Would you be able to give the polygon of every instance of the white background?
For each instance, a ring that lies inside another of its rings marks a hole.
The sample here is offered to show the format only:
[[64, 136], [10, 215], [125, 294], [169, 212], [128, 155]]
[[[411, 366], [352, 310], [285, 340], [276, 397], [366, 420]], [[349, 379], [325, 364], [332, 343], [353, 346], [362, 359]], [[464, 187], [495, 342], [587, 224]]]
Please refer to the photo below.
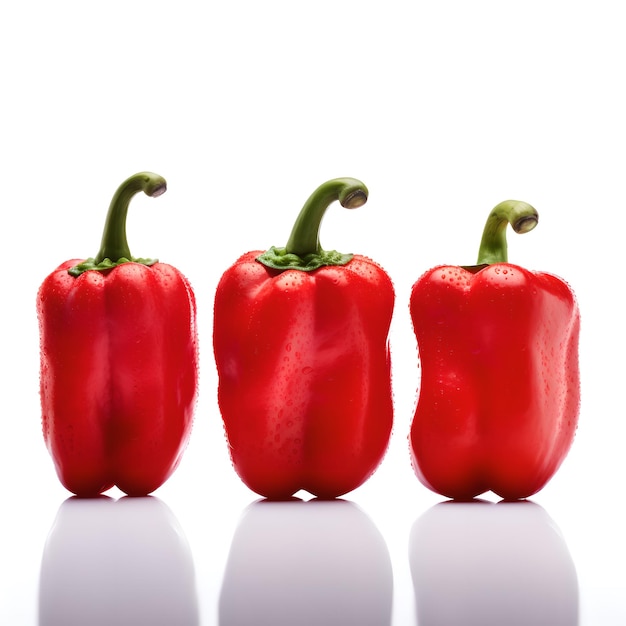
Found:
[[[393, 626], [415, 624], [416, 596], [409, 567], [411, 528], [442, 499], [420, 485], [410, 467], [406, 441], [418, 386], [417, 352], [408, 314], [409, 288], [424, 270], [439, 263], [473, 264], [487, 212], [508, 197], [528, 201], [540, 211], [540, 227], [522, 237], [509, 232], [509, 261], [566, 278], [578, 296], [583, 321], [580, 349], [583, 400], [578, 434], [570, 455], [550, 484], [532, 499], [559, 529], [577, 575], [580, 625], [612, 625], [626, 622], [623, 485], [626, 475], [624, 410], [623, 235], [625, 199], [626, 91], [624, 87], [625, 19], [619, 2], [385, 1], [146, 2], [113, 0], [106, 3], [25, 1], [0, 8], [0, 172], [2, 224], [2, 308], [0, 367], [0, 624], [20, 626], [49, 623], [39, 609], [42, 568], [75, 567], [46, 555], [46, 540], [67, 493], [58, 482], [40, 433], [36, 291], [45, 276], [64, 260], [97, 253], [105, 212], [118, 183], [139, 170], [153, 170], [168, 179], [168, 193], [155, 200], [137, 196], [131, 205], [127, 230], [132, 253], [174, 264], [190, 278], [197, 294], [202, 363], [200, 395], [192, 440], [178, 472], [154, 495], [168, 508], [186, 542], [200, 624], [215, 625], [227, 562], [242, 512], [256, 499], [231, 470], [216, 402], [216, 378], [211, 346], [213, 294], [220, 275], [243, 252], [285, 243], [297, 212], [317, 184], [342, 175], [360, 178], [370, 187], [370, 202], [354, 212], [331, 206], [323, 225], [322, 246], [371, 256], [385, 267], [395, 282], [397, 299], [391, 337], [396, 415], [391, 447], [380, 469], [365, 486], [346, 496], [380, 532], [393, 567]], [[87, 583], [101, 565], [88, 554], [73, 573], [77, 597], [100, 598], [92, 614], [133, 601], [103, 583], [94, 590]], [[481, 582], [498, 546], [487, 537], [470, 577]], [[519, 572], [521, 563], [501, 558], [502, 580]], [[436, 590], [453, 604], [459, 592], [451, 580]], [[474, 588], [484, 606], [493, 601], [493, 587]], [[119, 573], [128, 570], [128, 551], [113, 540], [119, 551]], [[287, 585], [275, 592], [277, 607], [296, 592]], [[100, 516], [87, 517], [96, 538]], [[313, 600], [304, 593], [301, 603], [304, 614]], [[259, 601], [240, 593], [242, 604]]]

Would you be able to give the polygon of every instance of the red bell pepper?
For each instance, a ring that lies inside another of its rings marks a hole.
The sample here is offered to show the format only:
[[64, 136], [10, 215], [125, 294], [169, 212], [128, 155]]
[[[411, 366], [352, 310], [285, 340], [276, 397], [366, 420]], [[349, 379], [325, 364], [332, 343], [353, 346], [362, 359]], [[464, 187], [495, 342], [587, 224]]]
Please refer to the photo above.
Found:
[[366, 257], [323, 250], [319, 242], [319, 225], [328, 206], [337, 199], [346, 209], [361, 206], [367, 200], [367, 188], [356, 179], [334, 179], [320, 186], [309, 198], [297, 219], [286, 247], [245, 253], [223, 275], [216, 291], [214, 313], [214, 350], [219, 378], [218, 397], [234, 467], [245, 485], [260, 495], [275, 499], [289, 497], [302, 488], [319, 497], [330, 498], [345, 494], [362, 484], [376, 470], [388, 446], [393, 417], [388, 336], [395, 295], [390, 278], [381, 267]]
[[568, 285], [553, 275], [532, 271], [507, 263], [506, 229], [509, 222], [517, 233], [529, 232], [538, 222], [537, 212], [526, 202], [506, 201], [495, 207], [487, 220], [476, 267], [439, 266], [426, 272], [412, 287], [410, 310], [418, 346], [421, 369], [421, 385], [410, 434], [411, 457], [415, 472], [424, 485], [443, 496], [467, 500], [489, 490], [506, 499], [523, 499], [541, 490], [561, 465], [573, 441], [578, 421], [580, 394], [578, 350], [580, 320], [576, 298]]
[[75, 259], [63, 263], [45, 279], [38, 292], [37, 301], [41, 351], [40, 389], [44, 438], [62, 484], [70, 491], [80, 496], [95, 496], [116, 485], [128, 495], [147, 495], [165, 482], [179, 463], [190, 434], [197, 389], [197, 342], [195, 297], [188, 281], [175, 267], [153, 260], [132, 258], [128, 248], [125, 225], [128, 205], [132, 196], [141, 190], [149, 196], [158, 196], [166, 190], [166, 180], [155, 174], [144, 172], [130, 177], [119, 187], [110, 205], [99, 255], [86, 261]]

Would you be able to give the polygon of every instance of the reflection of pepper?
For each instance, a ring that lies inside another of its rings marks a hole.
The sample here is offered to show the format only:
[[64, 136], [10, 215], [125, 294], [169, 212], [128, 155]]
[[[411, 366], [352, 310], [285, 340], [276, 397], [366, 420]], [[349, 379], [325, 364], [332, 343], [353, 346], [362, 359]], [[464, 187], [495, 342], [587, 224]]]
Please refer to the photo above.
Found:
[[502, 501], [497, 503], [474, 500], [470, 502], [450, 501], [440, 502], [420, 515], [411, 528], [409, 544], [409, 561], [414, 590], [417, 622], [420, 626], [438, 624], [448, 625], [513, 626], [574, 626], [579, 624], [579, 592], [576, 568], [568, 547], [556, 523], [543, 508], [531, 501]]
[[200, 621], [194, 559], [183, 529], [167, 505], [154, 497], [123, 497], [116, 501], [106, 496], [86, 499], [71, 497], [62, 503], [47, 537], [41, 561], [39, 584], [38, 626], [80, 625], [101, 626], [172, 625], [199, 626]]
[[245, 509], [234, 533], [223, 577], [219, 601], [219, 625], [391, 626], [393, 575], [388, 548], [382, 535], [366, 514], [352, 502], [343, 499], [302, 501], [292, 497], [287, 501], [257, 501]]
[[507, 499], [525, 498], [540, 490], [559, 468], [572, 443], [577, 425], [580, 398], [578, 359], [579, 313], [575, 297], [566, 283], [552, 275], [530, 271], [507, 263], [506, 228], [509, 221], [517, 232], [525, 233], [535, 227], [538, 218], [535, 210], [524, 202], [506, 201], [497, 206], [488, 217], [476, 267], [439, 266], [427, 272], [413, 285], [410, 304], [423, 375], [410, 438], [413, 465], [419, 479], [433, 491], [457, 499], [469, 498], [490, 490]]
[[165, 180], [155, 174], [144, 172], [131, 177], [120, 186], [111, 203], [98, 256], [83, 262], [75, 260], [65, 262], [46, 278], [39, 290], [37, 301], [41, 346], [41, 398], [44, 437], [62, 484], [75, 494], [91, 497], [115, 485], [130, 495], [144, 495], [156, 489], [168, 478], [179, 462], [190, 433], [197, 386], [197, 347], [195, 298], [187, 279], [171, 266], [152, 260], [131, 258], [126, 239], [125, 224], [128, 205], [132, 196], [141, 190], [150, 196], [158, 196], [166, 190]]
[[288, 497], [302, 488], [320, 497], [337, 497], [359, 486], [375, 471], [387, 448], [392, 424], [392, 407], [389, 354], [387, 340], [395, 296], [390, 278], [379, 266], [367, 258], [322, 250], [318, 240], [319, 227], [326, 208], [337, 199], [346, 209], [361, 206], [367, 200], [367, 188], [355, 179], [334, 179], [320, 186], [304, 205], [285, 248], [245, 253], [223, 276], [217, 288], [214, 315], [214, 349], [219, 378], [219, 401], [234, 467], [245, 484], [260, 495], [273, 498]]

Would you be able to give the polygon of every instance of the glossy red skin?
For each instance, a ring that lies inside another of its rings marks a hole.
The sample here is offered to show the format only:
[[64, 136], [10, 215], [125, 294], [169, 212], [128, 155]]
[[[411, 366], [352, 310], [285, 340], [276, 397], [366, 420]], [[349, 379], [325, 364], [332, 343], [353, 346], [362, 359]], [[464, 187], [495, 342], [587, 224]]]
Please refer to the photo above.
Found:
[[387, 274], [371, 260], [357, 255], [344, 266], [326, 266], [310, 272], [296, 270], [274, 271], [255, 260], [261, 251], [245, 253], [223, 276], [216, 291], [214, 318], [214, 349], [219, 378], [219, 402], [235, 471], [250, 489], [263, 496], [276, 499], [289, 497], [301, 489], [323, 498], [337, 497], [354, 489], [367, 480], [381, 462], [388, 446], [393, 417], [388, 334], [394, 302], [393, 286]]
[[129, 495], [146, 495], [162, 485], [178, 465], [190, 435], [197, 391], [198, 362], [195, 297], [187, 279], [170, 265], [158, 263], [149, 267], [135, 263], [126, 263], [106, 272], [88, 271], [74, 278], [66, 270], [81, 261], [74, 260], [64, 263], [47, 277], [40, 288], [37, 299], [41, 349], [41, 398], [44, 439], [53, 459], [59, 479], [68, 490], [80, 496], [94, 496], [115, 485]]
[[578, 347], [580, 320], [576, 298], [566, 283], [553, 275], [532, 272], [511, 264], [497, 263], [473, 273], [459, 267], [441, 266], [428, 271], [412, 287], [410, 310], [418, 345], [421, 367], [421, 386], [410, 435], [411, 458], [415, 472], [422, 483], [439, 494], [456, 499], [468, 499], [490, 490], [506, 499], [523, 499], [541, 490], [558, 469], [570, 449], [577, 428], [580, 398]]

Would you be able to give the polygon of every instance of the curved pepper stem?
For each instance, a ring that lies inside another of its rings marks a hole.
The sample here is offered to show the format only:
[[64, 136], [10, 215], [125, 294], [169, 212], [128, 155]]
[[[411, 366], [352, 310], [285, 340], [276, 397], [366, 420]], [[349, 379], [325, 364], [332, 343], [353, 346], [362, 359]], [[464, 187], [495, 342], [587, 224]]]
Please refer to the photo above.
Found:
[[368, 190], [364, 183], [354, 178], [336, 178], [328, 181], [319, 186], [307, 200], [296, 219], [286, 246], [282, 248], [272, 247], [256, 259], [270, 268], [282, 270], [291, 269], [310, 271], [326, 265], [344, 265], [353, 258], [353, 254], [343, 254], [336, 251], [326, 251], [320, 246], [319, 233], [322, 220], [328, 207], [336, 200], [345, 208], [352, 209], [365, 205], [368, 197]]
[[129, 204], [133, 196], [141, 191], [151, 197], [157, 197], [166, 191], [166, 180], [161, 176], [151, 172], [140, 172], [130, 177], [120, 185], [111, 200], [104, 227], [100, 250], [95, 258], [90, 258], [68, 270], [71, 275], [77, 276], [86, 271], [91, 270], [104, 271], [126, 262], [132, 261], [146, 265], [152, 265], [158, 261], [154, 259], [132, 258], [128, 244], [126, 233], [126, 222]]
[[477, 264], [481, 265], [497, 263], [506, 263], [508, 259], [506, 232], [507, 225], [510, 224], [516, 233], [521, 234], [528, 232], [535, 228], [538, 223], [538, 212], [529, 204], [521, 201], [507, 200], [497, 205], [491, 212], [487, 219], [480, 244]]

